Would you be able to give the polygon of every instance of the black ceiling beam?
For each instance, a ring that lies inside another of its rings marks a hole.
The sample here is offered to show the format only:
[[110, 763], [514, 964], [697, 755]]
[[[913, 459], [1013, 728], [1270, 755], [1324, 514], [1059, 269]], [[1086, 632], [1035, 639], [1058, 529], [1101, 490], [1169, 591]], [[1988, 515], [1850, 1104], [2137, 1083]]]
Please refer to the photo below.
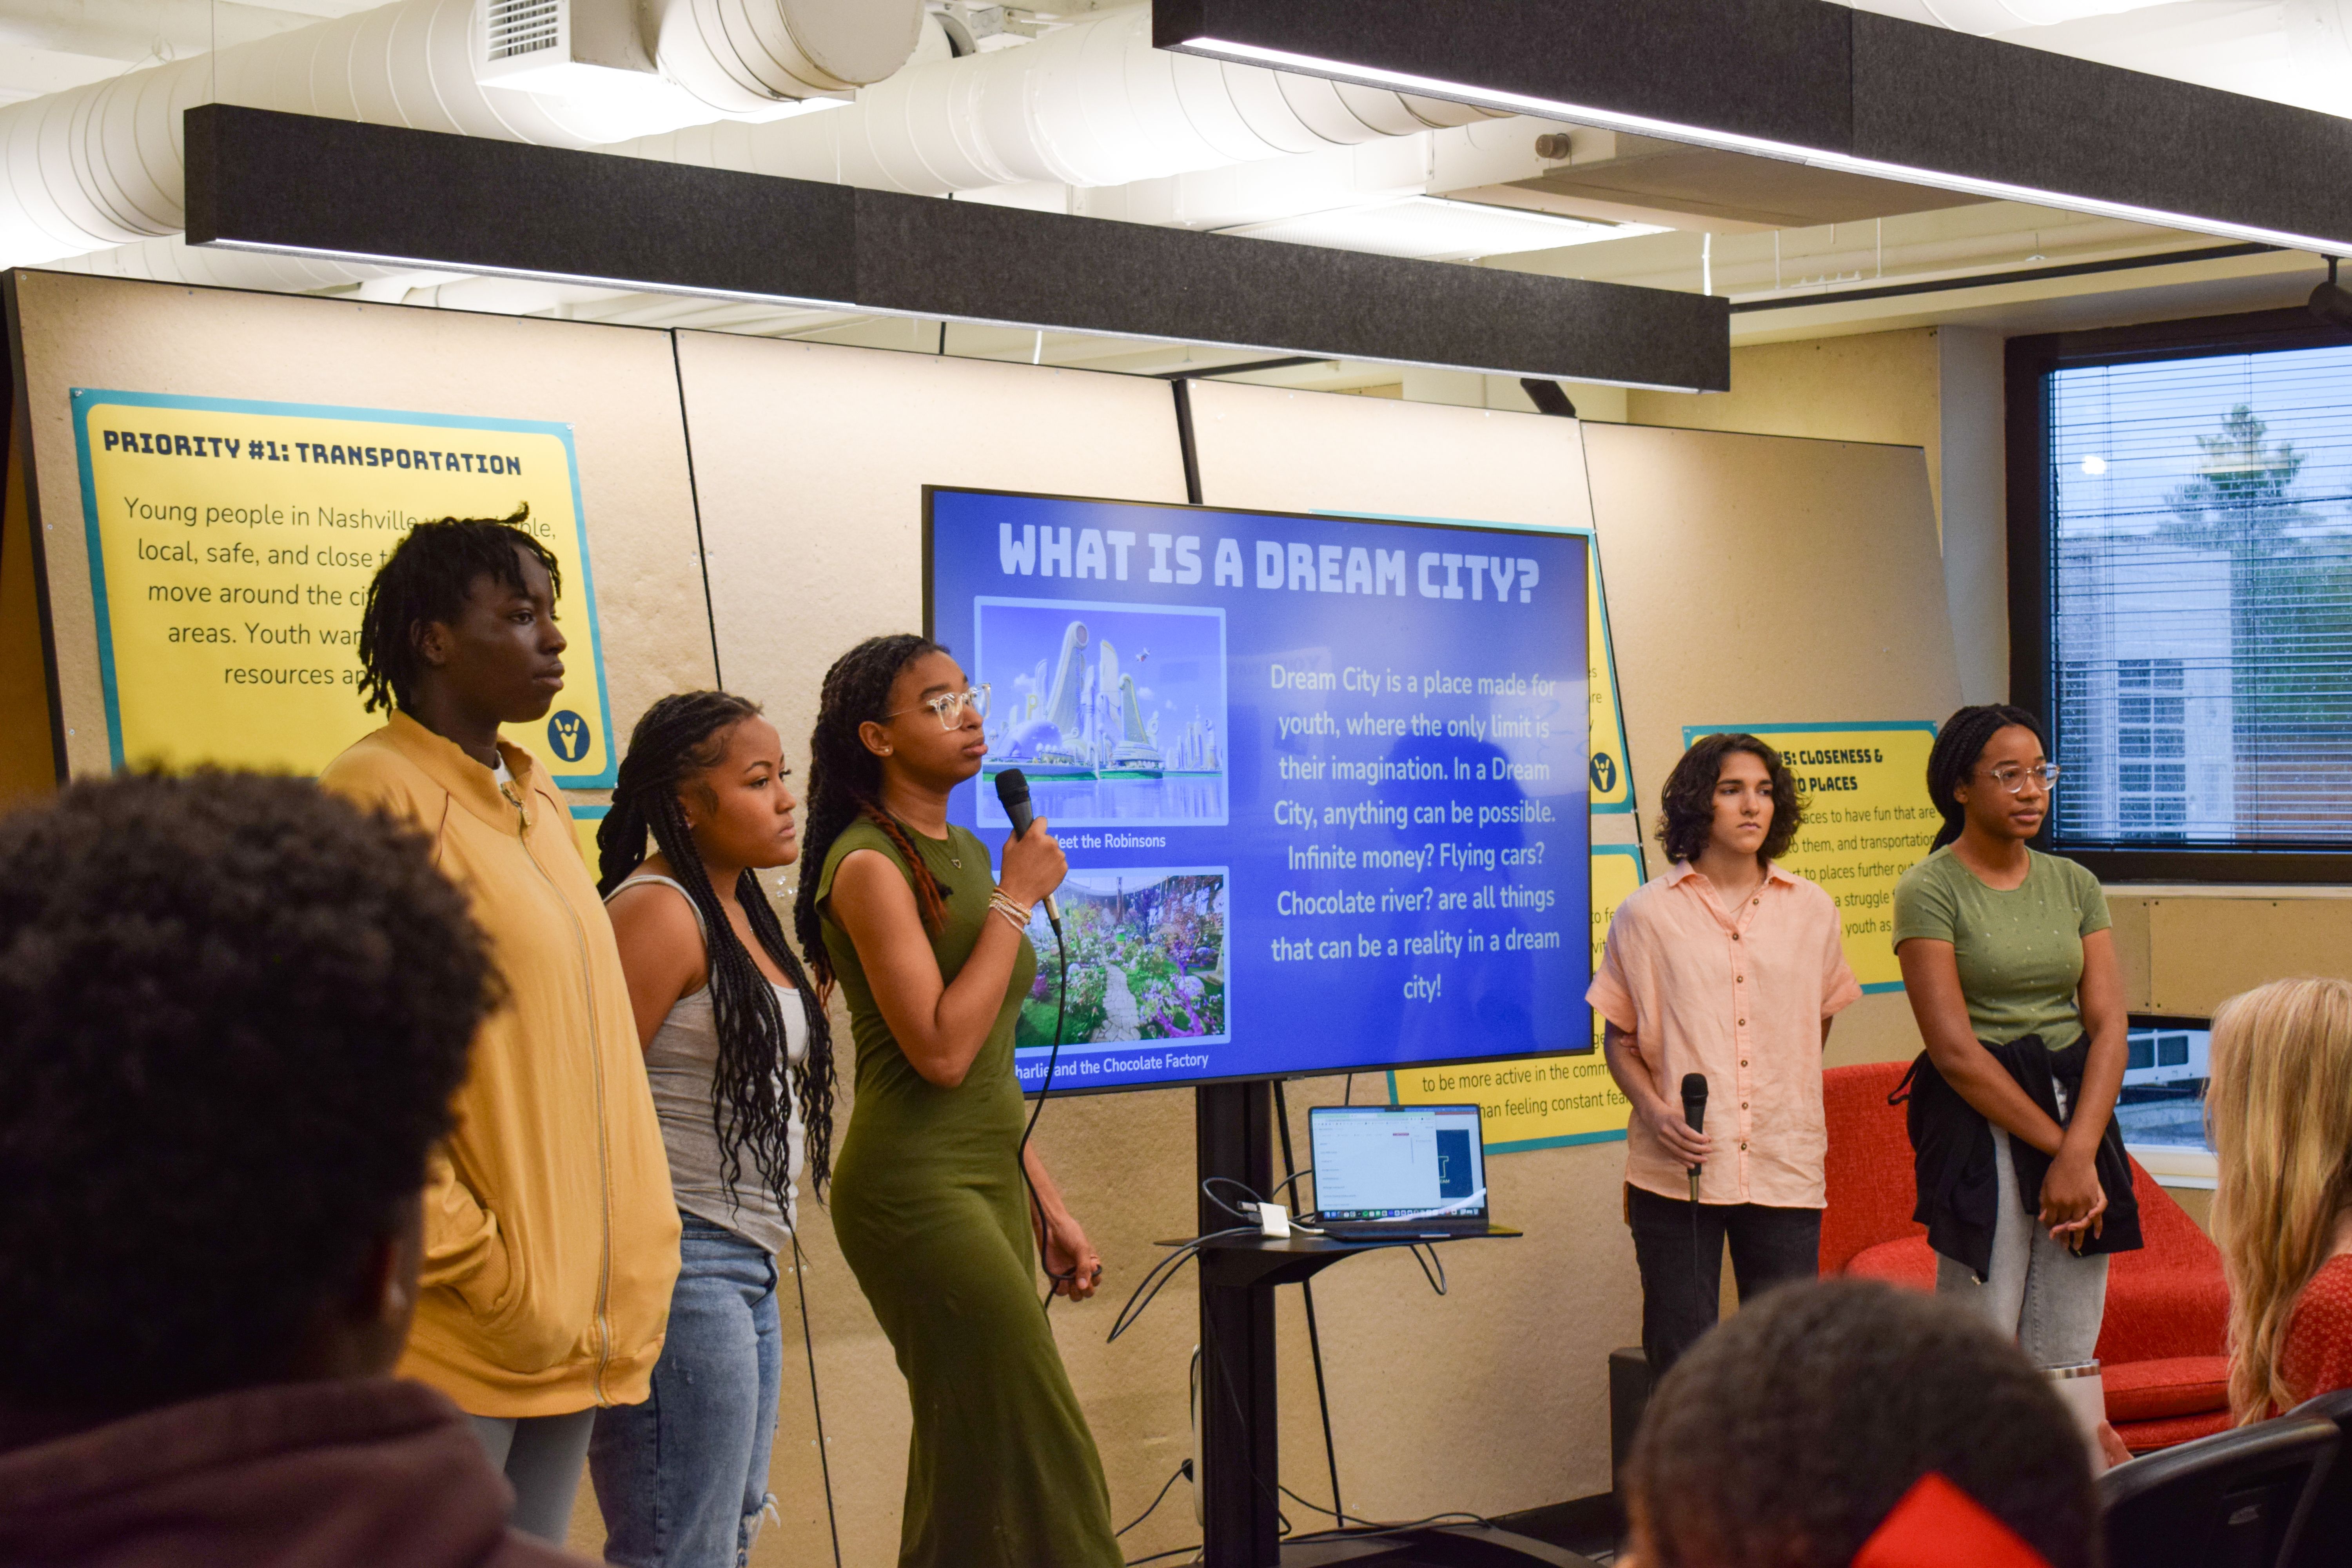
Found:
[[209, 104], [186, 111], [187, 236], [190, 244], [871, 312], [1483, 372], [1698, 390], [1728, 389], [1727, 301], [1697, 295], [955, 202], [693, 166]]
[[2321, 113], [1813, 0], [1154, 0], [1155, 44], [1168, 48], [1831, 167], [2254, 241], [2352, 254], [2352, 122]]

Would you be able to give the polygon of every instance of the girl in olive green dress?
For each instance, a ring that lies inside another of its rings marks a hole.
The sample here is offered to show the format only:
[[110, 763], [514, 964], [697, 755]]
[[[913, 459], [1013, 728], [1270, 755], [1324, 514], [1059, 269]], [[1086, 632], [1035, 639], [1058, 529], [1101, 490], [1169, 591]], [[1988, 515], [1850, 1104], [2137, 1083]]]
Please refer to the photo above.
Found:
[[834, 1173], [831, 1213], [841, 1247], [890, 1342], [908, 1386], [913, 1419], [899, 1563], [907, 1568], [1031, 1568], [1119, 1564], [1103, 1469], [1034, 1291], [1039, 1245], [1055, 1293], [1083, 1300], [1099, 1282], [1101, 1263], [1033, 1149], [1021, 1168], [1024, 1112], [1013, 1061], [1013, 1020], [1037, 971], [1025, 918], [1065, 876], [1066, 858], [1042, 821], [1005, 846], [1001, 881], [992, 880], [987, 846], [946, 817], [950, 792], [982, 768], [985, 701], [944, 648], [904, 634], [866, 640], [828, 670], [812, 743], [804, 876], [795, 907], [796, 931], [823, 984], [838, 981], [848, 1003], [857, 1055], [855, 1105]]

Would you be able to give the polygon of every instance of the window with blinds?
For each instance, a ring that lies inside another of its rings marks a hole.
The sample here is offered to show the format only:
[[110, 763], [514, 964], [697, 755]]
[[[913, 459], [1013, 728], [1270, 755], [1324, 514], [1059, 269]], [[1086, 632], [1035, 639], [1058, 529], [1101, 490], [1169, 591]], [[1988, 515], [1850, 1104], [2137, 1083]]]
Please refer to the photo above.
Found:
[[2054, 753], [2065, 770], [2052, 831], [2062, 847], [2352, 849], [2352, 791], [2344, 786], [2352, 760], [2352, 347], [2332, 346], [2056, 368], [2046, 378], [2049, 695]]

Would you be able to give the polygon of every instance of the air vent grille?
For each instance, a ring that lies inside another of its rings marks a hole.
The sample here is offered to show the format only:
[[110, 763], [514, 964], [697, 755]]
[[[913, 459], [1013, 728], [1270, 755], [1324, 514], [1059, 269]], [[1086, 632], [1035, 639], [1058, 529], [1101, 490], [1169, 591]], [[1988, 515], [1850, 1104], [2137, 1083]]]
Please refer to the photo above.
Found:
[[488, 59], [496, 61], [557, 49], [561, 47], [562, 0], [489, 0], [487, 8]]

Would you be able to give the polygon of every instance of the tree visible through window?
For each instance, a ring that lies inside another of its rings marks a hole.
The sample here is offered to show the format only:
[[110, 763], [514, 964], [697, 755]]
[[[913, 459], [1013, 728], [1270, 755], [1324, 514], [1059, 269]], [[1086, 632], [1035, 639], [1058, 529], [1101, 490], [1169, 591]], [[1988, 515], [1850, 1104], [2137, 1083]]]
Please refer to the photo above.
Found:
[[2117, 847], [2352, 847], [2352, 797], [2336, 784], [2352, 760], [2352, 349], [2329, 348], [2056, 369], [2049, 376], [2050, 673], [2057, 756], [2067, 767], [2053, 828], [2061, 844]]

